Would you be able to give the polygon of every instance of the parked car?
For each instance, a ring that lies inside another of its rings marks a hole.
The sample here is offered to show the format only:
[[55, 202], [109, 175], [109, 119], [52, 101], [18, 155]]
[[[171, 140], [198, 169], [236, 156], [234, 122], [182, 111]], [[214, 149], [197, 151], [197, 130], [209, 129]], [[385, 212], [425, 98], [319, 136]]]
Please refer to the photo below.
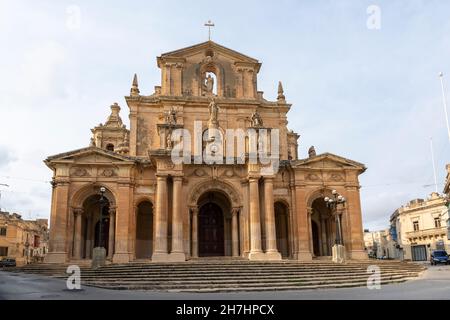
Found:
[[3, 258], [0, 262], [0, 267], [16, 267], [16, 260], [12, 258]]
[[449, 256], [445, 250], [435, 250], [431, 253], [430, 260], [431, 265], [435, 265], [439, 263], [449, 264]]

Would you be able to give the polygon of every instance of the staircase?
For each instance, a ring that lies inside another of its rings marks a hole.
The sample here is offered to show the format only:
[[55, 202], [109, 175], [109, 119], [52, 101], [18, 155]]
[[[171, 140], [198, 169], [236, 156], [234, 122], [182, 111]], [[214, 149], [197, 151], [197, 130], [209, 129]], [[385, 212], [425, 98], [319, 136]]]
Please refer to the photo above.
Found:
[[[299, 262], [294, 261], [262, 262], [256, 262], [244, 260], [198, 260], [181, 263], [145, 263], [113, 264], [94, 270], [86, 266], [81, 266], [82, 284], [111, 289], [140, 290], [156, 290], [186, 292], [204, 292], [290, 290], [366, 286], [368, 278], [367, 267], [371, 265], [376, 265], [380, 267], [381, 275], [381, 284], [400, 283], [417, 276], [427, 268], [414, 263], [387, 261], [369, 261], [348, 262], [344, 264], [335, 264], [329, 261]], [[8, 270], [15, 272], [22, 272], [39, 274], [61, 278], [67, 278], [65, 265], [36, 264]]]

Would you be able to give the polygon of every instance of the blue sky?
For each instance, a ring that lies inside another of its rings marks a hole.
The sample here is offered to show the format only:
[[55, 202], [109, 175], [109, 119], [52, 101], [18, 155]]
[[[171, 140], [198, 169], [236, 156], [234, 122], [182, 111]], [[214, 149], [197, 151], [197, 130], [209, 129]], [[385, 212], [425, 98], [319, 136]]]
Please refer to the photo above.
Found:
[[[211, 18], [216, 24], [212, 37], [214, 41], [260, 60], [263, 64], [259, 74], [258, 89], [264, 91], [266, 98], [275, 100], [278, 80], [282, 80], [287, 100], [293, 105], [289, 115], [289, 127], [300, 134], [300, 156], [306, 157], [309, 146], [314, 145], [318, 153], [332, 152], [366, 164], [369, 170], [361, 176], [363, 219], [366, 228], [375, 229], [387, 227], [389, 215], [399, 206], [414, 198], [427, 196], [433, 189], [433, 176], [429, 138], [433, 137], [439, 188], [442, 192], [445, 175], [445, 165], [450, 157], [450, 145], [446, 130], [438, 73], [444, 71], [447, 94], [450, 99], [450, 1], [441, 1], [208, 1], [0, 1], [0, 102], [1, 127], [0, 144], [0, 183], [10, 184], [9, 188], [2, 187], [1, 208], [22, 213], [26, 217], [49, 217], [50, 187], [51, 171], [41, 162], [49, 155], [88, 146], [91, 128], [106, 119], [111, 103], [118, 102], [122, 107], [122, 118], [128, 125], [127, 108], [123, 97], [128, 94], [133, 74], [138, 73], [141, 94], [152, 94], [154, 86], [161, 83], [155, 57], [160, 54], [207, 40], [207, 30], [202, 23]], [[367, 7], [376, 4], [381, 10], [380, 30], [367, 29]], [[75, 6], [80, 12], [79, 28], [70, 28], [71, 10]]]

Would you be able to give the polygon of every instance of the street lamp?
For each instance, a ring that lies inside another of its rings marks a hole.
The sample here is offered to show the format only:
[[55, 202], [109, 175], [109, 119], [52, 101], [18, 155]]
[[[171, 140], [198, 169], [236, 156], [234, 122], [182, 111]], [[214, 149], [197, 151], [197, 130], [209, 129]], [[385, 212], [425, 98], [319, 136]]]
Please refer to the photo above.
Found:
[[336, 262], [341, 263], [345, 261], [345, 248], [343, 245], [341, 225], [339, 209], [339, 206], [345, 206], [346, 199], [335, 190], [332, 190], [332, 197], [325, 197], [324, 200], [327, 207], [335, 217], [336, 227], [336, 233], [335, 244], [333, 247], [333, 261]]
[[99, 223], [99, 238], [98, 247], [104, 247], [102, 240], [102, 233], [103, 215], [103, 210], [106, 203], [106, 198], [105, 200], [104, 194], [106, 191], [105, 187], [101, 187], [100, 190], [100, 198], [99, 202], [100, 206]]
[[107, 200], [104, 196], [106, 189], [105, 187], [100, 187], [100, 198], [99, 203], [100, 207], [99, 218], [99, 228], [98, 241], [97, 246], [93, 249], [92, 268], [97, 268], [101, 266], [105, 265], [106, 255], [106, 249], [103, 243], [102, 238], [103, 211], [104, 208], [107, 202]]

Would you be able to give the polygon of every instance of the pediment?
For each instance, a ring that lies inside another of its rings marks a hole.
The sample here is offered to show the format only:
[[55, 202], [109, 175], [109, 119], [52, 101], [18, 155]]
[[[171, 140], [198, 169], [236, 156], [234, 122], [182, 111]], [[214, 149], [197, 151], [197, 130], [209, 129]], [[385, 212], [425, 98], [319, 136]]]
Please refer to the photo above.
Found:
[[48, 157], [45, 161], [48, 164], [59, 162], [67, 162], [90, 163], [101, 163], [124, 162], [134, 162], [133, 158], [121, 155], [95, 147], [89, 147], [87, 148], [79, 149], [63, 153]]
[[179, 59], [188, 58], [197, 54], [207, 52], [205, 51], [209, 49], [226, 57], [236, 62], [250, 63], [254, 64], [259, 63], [258, 60], [253, 58], [231, 49], [227, 48], [212, 41], [207, 41], [202, 43], [180, 49], [162, 54], [157, 60], [164, 59], [177, 58]]
[[325, 153], [319, 155], [308, 158], [295, 161], [292, 166], [295, 167], [304, 167], [322, 169], [334, 169], [351, 168], [359, 170], [363, 173], [366, 169], [365, 165], [361, 163], [342, 157], [329, 153]]

